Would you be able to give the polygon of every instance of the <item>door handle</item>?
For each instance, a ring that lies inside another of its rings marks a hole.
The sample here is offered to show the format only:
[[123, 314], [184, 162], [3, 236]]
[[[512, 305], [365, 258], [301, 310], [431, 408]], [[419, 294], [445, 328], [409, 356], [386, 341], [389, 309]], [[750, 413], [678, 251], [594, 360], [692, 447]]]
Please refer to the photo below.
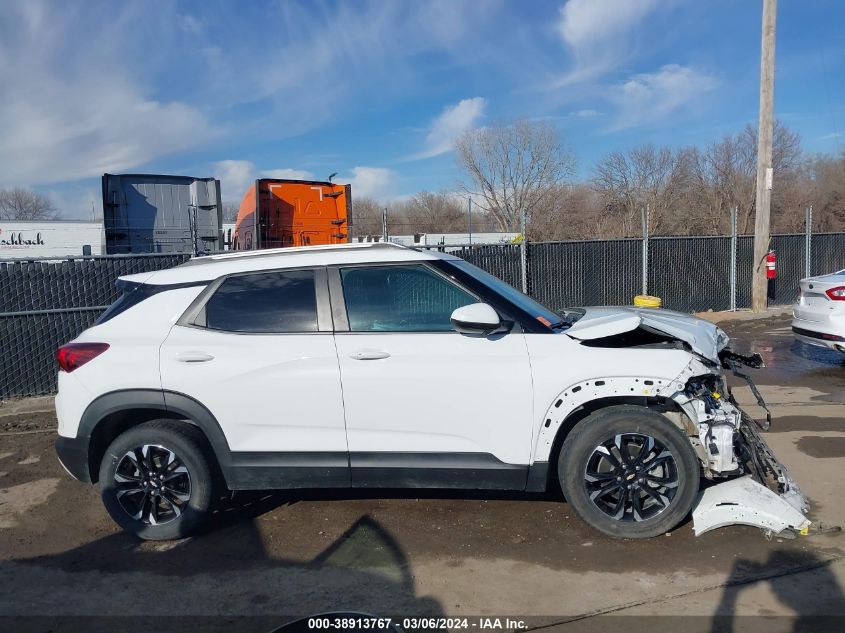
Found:
[[192, 350], [181, 352], [176, 355], [176, 360], [182, 362], [206, 362], [214, 359], [214, 356], [204, 352]]
[[350, 358], [357, 360], [372, 360], [385, 359], [391, 357], [389, 352], [378, 350], [360, 350], [350, 355]]

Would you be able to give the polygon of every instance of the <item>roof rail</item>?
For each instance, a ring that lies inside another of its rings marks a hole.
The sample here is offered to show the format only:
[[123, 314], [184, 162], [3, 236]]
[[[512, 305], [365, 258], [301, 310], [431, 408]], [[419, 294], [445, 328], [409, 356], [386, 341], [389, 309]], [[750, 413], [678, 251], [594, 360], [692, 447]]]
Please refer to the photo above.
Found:
[[190, 263], [208, 263], [233, 259], [248, 258], [257, 258], [274, 255], [280, 255], [319, 251], [324, 252], [340, 251], [352, 249], [373, 248], [395, 248], [409, 250], [406, 246], [390, 242], [354, 242], [343, 244], [332, 244], [308, 246], [287, 247], [257, 250], [231, 251], [202, 256], [193, 257], [183, 265]]

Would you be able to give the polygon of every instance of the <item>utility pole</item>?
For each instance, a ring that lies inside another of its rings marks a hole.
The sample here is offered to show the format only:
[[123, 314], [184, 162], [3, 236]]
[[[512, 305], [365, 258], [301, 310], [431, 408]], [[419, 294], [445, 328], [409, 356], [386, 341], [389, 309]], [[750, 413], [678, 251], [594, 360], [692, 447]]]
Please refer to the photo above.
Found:
[[777, 0], [763, 0], [759, 119], [758, 130], [754, 249], [752, 288], [752, 311], [757, 312], [764, 312], [767, 306], [767, 282], [765, 264], [765, 259], [770, 243], [770, 207], [773, 179], [772, 156], [773, 131], [774, 73], [775, 37]]

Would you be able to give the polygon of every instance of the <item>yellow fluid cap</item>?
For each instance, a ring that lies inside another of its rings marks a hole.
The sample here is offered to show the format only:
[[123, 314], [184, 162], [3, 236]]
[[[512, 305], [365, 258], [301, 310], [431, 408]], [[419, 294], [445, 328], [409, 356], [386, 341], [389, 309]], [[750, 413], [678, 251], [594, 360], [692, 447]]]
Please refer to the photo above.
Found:
[[660, 308], [662, 305], [662, 301], [660, 297], [651, 296], [647, 295], [638, 295], [634, 297], [633, 302], [634, 306], [639, 307]]

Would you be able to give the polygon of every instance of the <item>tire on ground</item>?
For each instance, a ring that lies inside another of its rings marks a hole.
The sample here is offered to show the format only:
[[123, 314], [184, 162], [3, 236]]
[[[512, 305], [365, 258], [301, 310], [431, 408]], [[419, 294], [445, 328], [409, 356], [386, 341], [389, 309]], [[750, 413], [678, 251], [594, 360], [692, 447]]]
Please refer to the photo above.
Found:
[[[216, 492], [214, 459], [201, 432], [189, 423], [168, 420], [154, 420], [132, 428], [117, 437], [108, 447], [100, 465], [99, 478], [102, 500], [111, 517], [125, 530], [145, 540], [167, 540], [187, 537], [196, 532], [211, 515]], [[175, 453], [188, 470], [190, 481], [190, 498], [179, 516], [165, 523], [153, 525], [134, 519], [126, 512], [118, 499], [114, 476], [122, 457], [129, 451], [144, 444], [161, 446]]]
[[[640, 406], [621, 405], [604, 408], [586, 417], [575, 426], [565, 440], [558, 458], [558, 476], [566, 499], [584, 521], [604, 534], [619, 538], [647, 538], [660, 535], [676, 527], [690, 513], [699, 489], [701, 468], [698, 458], [685, 434], [668, 419], [656, 412]], [[597, 447], [610, 438], [623, 433], [639, 433], [651, 436], [672, 454], [676, 463], [679, 481], [677, 491], [666, 509], [654, 516], [642, 521], [624, 521], [615, 519], [604, 512], [590, 500], [584, 476], [589, 459]]]

